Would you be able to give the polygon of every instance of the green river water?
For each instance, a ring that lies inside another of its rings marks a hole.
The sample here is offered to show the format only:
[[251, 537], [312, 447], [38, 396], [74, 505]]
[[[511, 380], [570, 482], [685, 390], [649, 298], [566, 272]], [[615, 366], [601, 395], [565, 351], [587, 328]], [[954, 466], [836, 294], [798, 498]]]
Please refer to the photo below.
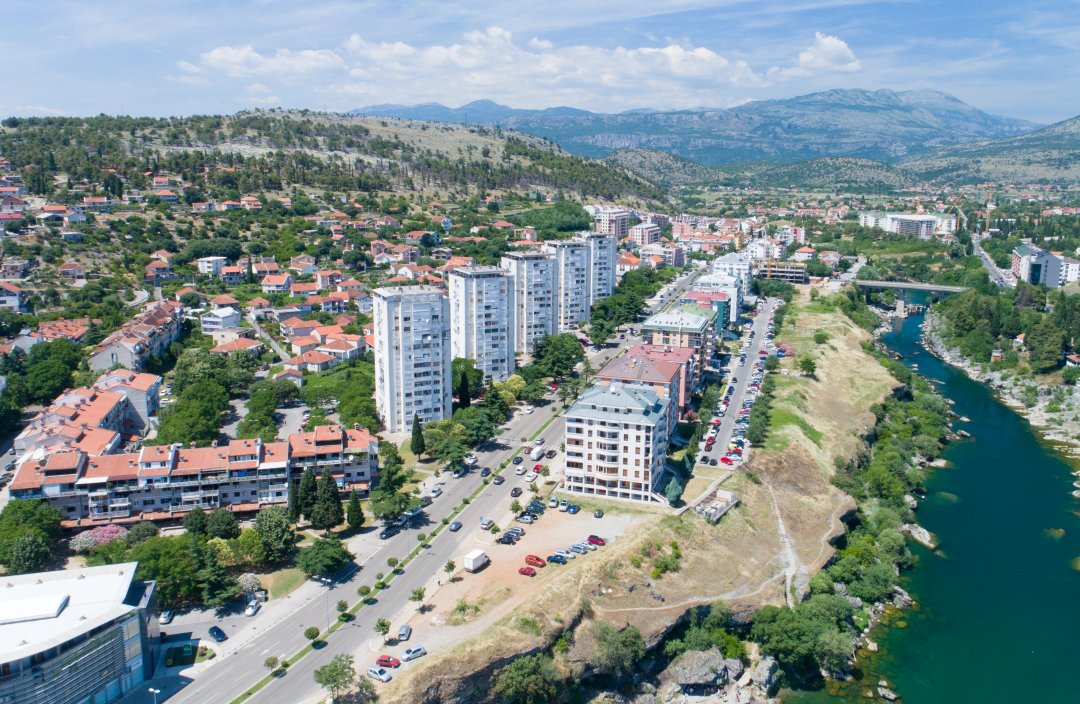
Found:
[[988, 388], [928, 354], [919, 344], [920, 317], [912, 317], [882, 339], [925, 377], [942, 382], [937, 387], [958, 414], [972, 420], [954, 427], [971, 432], [973, 439], [954, 442], [944, 453], [950, 467], [935, 471], [917, 513], [919, 522], [938, 537], [939, 550], [935, 553], [914, 545], [917, 564], [904, 574], [904, 586], [918, 602], [916, 608], [901, 612], [875, 630], [872, 638], [881, 645], [879, 653], [859, 655], [859, 682], [831, 684], [825, 691], [785, 693], [785, 704], [869, 701], [863, 694], [884, 678], [906, 704], [1080, 702], [1080, 513], [1080, 502], [1072, 497], [1073, 469], [1021, 416], [996, 400]]

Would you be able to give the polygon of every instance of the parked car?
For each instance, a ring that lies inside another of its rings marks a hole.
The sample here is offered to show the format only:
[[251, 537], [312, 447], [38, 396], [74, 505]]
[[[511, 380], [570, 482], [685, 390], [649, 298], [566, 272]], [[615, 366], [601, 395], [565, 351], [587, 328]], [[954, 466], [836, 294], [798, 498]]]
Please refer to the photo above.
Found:
[[576, 559], [576, 554], [571, 551], [559, 549], [555, 551], [555, 555], [561, 557], [565, 559]]
[[539, 476], [538, 472], [533, 471], [528, 473], [524, 477], [526, 482], [530, 483], [535, 481]]
[[562, 499], [557, 509], [561, 512], [567, 512], [569, 504], [567, 499]]
[[596, 509], [594, 512], [594, 518], [603, 518], [604, 514], [604, 511], [600, 509]]
[[557, 455], [557, 451], [553, 449], [552, 450], [548, 450], [545, 456], [547, 459], [551, 459], [555, 457]]
[[401, 662], [398, 658], [387, 654], [383, 654], [378, 657], [375, 664], [379, 667], [388, 668], [396, 668], [400, 666]]
[[440, 487], [436, 486], [431, 489], [430, 494], [431, 498], [437, 498], [443, 493]]
[[464, 476], [466, 472], [465, 467], [458, 467], [453, 471], [452, 476], [455, 478], [460, 478]]
[[522, 495], [523, 491], [520, 487], [515, 487], [511, 490], [510, 495], [512, 497], [518, 497]]
[[253, 616], [259, 611], [260, 605], [258, 601], [250, 601], [246, 607], [244, 611], [244, 615], [249, 617]]
[[159, 614], [158, 621], [160, 625], [167, 625], [171, 623], [174, 617], [174, 612], [170, 610], [166, 610]]
[[506, 529], [506, 533], [520, 537], [525, 535], [526, 533], [525, 529], [517, 526]]
[[501, 475], [496, 475], [492, 480], [492, 485], [500, 485], [505, 482], [505, 478]]
[[396, 526], [391, 525], [383, 528], [379, 535], [379, 539], [387, 539], [397, 534], [400, 529]]
[[221, 628], [215, 625], [216, 626], [211, 626], [208, 630], [209, 635], [217, 642], [222, 642], [227, 640], [227, 636]]
[[521, 464], [523, 461], [523, 457], [519, 455], [513, 458], [512, 463], [512, 464], [517, 465]]
[[548, 505], [549, 508], [554, 508], [558, 507], [559, 503], [559, 501], [556, 497], [552, 496], [549, 500]]
[[485, 467], [481, 469], [480, 474], [481, 477], [486, 477], [490, 475], [491, 473], [491, 469], [487, 467]]
[[602, 546], [606, 545], [606, 540], [596, 535], [589, 535], [587, 539], [588, 543], [598, 546]]
[[526, 467], [520, 465], [515, 468], [515, 474], [519, 476], [523, 475], [528, 471]]
[[465, 464], [470, 465], [475, 465], [479, 459], [474, 455], [469, 455], [464, 460]]
[[398, 641], [405, 641], [411, 639], [412, 630], [411, 626], [407, 624], [400, 626], [397, 638]]
[[533, 442], [534, 446], [538, 447], [543, 445], [545, 440], [541, 437], [537, 437]]
[[568, 506], [567, 512], [571, 515], [577, 514], [580, 510], [580, 506], [576, 504], [572, 504]]
[[496, 539], [496, 543], [506, 545], [514, 545], [517, 540], [516, 536], [513, 534], [505, 534], [505, 533]]
[[403, 661], [409, 661], [421, 657], [427, 654], [426, 649], [422, 646], [413, 646], [413, 647], [406, 649], [403, 654]]
[[579, 544], [584, 548], [589, 551], [595, 551], [597, 548], [597, 546], [587, 541], [586, 539]]
[[518, 569], [518, 573], [525, 576], [532, 577], [536, 575], [536, 570], [532, 567], [525, 566]]
[[535, 567], [543, 567], [547, 564], [543, 559], [536, 555], [528, 555], [524, 558], [527, 565]]
[[548, 557], [547, 560], [548, 563], [559, 564], [566, 564], [567, 560], [566, 558], [560, 555], [555, 554]]
[[534, 412], [534, 407], [530, 405], [531, 406], [525, 406], [524, 411], [526, 414], [530, 414]]
[[532, 514], [526, 512], [517, 516], [516, 520], [522, 523], [529, 524], [534, 523], [535, 519]]
[[725, 456], [726, 457], [721, 457], [719, 461], [724, 464], [729, 466], [734, 465], [734, 463], [729, 457]]
[[569, 550], [575, 553], [583, 555], [589, 551], [579, 544], [575, 544], [568, 547]]
[[373, 679], [386, 683], [390, 681], [392, 677], [384, 667], [374, 666], [367, 669], [367, 675]]
[[456, 532], [461, 529], [462, 525], [460, 521], [455, 520], [449, 524], [448, 529], [452, 532]]

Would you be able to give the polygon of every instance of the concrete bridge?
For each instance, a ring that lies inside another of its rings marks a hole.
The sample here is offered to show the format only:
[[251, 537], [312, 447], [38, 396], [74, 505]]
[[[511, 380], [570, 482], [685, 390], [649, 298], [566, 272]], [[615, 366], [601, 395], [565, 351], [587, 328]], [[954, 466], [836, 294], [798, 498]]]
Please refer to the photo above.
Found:
[[953, 286], [927, 283], [869, 280], [855, 280], [853, 283], [857, 286], [868, 289], [887, 289], [917, 291], [921, 291], [935, 293], [961, 293], [969, 289], [968, 287], [960, 286]]

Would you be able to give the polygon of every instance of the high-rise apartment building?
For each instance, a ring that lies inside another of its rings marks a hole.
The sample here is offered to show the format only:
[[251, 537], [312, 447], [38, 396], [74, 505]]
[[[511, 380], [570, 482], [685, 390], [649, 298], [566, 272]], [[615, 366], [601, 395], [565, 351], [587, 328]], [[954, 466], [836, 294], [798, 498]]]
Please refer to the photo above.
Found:
[[474, 359], [477, 368], [483, 372], [486, 380], [505, 381], [514, 369], [513, 280], [509, 271], [495, 266], [458, 267], [449, 273], [449, 289], [452, 357]]
[[653, 388], [612, 382], [609, 386], [597, 385], [587, 390], [565, 414], [565, 453], [564, 490], [582, 495], [647, 502], [660, 501], [655, 494], [663, 475], [669, 435], [669, 415], [672, 411], [670, 399], [659, 396]]
[[[556, 327], [558, 332], [562, 332], [575, 330], [580, 322], [588, 319], [590, 312], [591, 291], [589, 271], [589, 247], [584, 240], [575, 239], [571, 240], [553, 240], [545, 243], [545, 250], [554, 255], [557, 300], [556, 311]], [[612, 266], [612, 276], [614, 276], [614, 266]]]
[[556, 258], [552, 253], [530, 252], [508, 252], [501, 260], [501, 267], [509, 273], [513, 283], [511, 322], [514, 328], [514, 351], [521, 354], [531, 354], [536, 340], [556, 332], [557, 299], [556, 278]]
[[616, 259], [617, 239], [614, 235], [595, 232], [582, 232], [578, 237], [586, 243], [588, 260], [586, 269], [588, 288], [587, 316], [593, 304], [609, 296], [613, 293], [617, 281], [616, 266]]
[[451, 377], [450, 304], [442, 291], [429, 285], [375, 289], [374, 294], [375, 373], [377, 410], [388, 433], [409, 431], [415, 413], [423, 421], [446, 419], [452, 412]]

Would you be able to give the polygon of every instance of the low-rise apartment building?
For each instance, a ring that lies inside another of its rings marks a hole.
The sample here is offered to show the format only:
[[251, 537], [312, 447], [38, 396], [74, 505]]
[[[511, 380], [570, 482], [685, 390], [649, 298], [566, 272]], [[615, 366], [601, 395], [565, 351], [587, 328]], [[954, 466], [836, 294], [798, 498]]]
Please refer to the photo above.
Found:
[[170, 344], [178, 339], [181, 333], [183, 307], [179, 302], [165, 301], [148, 304], [144, 311], [130, 320], [99, 343], [90, 356], [89, 365], [92, 370], [101, 371], [118, 366], [139, 371], [150, 356], [163, 354]]
[[686, 347], [694, 350], [698, 358], [698, 367], [703, 370], [712, 358], [718, 329], [716, 311], [698, 306], [678, 305], [648, 318], [640, 327], [643, 341], [652, 345], [666, 347]]

